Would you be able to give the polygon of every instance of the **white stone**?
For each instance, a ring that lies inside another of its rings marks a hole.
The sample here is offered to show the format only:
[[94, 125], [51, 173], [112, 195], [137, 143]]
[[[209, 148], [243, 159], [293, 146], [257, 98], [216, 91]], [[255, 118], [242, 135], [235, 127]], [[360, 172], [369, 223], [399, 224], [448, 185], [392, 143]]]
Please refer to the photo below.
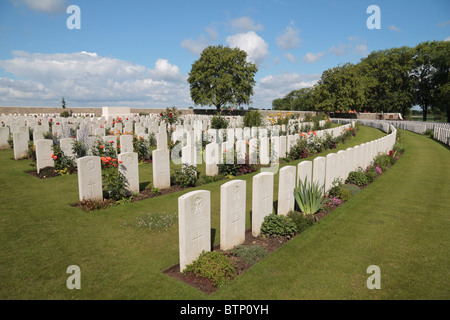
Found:
[[134, 136], [125, 134], [120, 136], [120, 153], [129, 153], [134, 151], [133, 146], [133, 137]]
[[260, 138], [260, 145], [259, 149], [260, 153], [260, 163], [261, 165], [265, 165], [269, 164], [270, 160], [269, 153], [269, 139], [266, 135], [266, 137]]
[[63, 138], [59, 140], [60, 144], [60, 148], [64, 155], [68, 157], [74, 157], [73, 146], [73, 142], [76, 140], [73, 138]]
[[36, 161], [37, 173], [39, 173], [41, 169], [43, 169], [47, 167], [54, 167], [54, 161], [51, 156], [52, 156], [53, 152], [52, 148], [53, 144], [53, 140], [49, 139], [41, 139], [36, 141]]
[[13, 139], [14, 155], [14, 159], [17, 160], [21, 159], [27, 156], [28, 147], [29, 141], [29, 135], [28, 130], [17, 130], [19, 131], [13, 133]]
[[261, 226], [266, 216], [272, 214], [273, 210], [273, 193], [274, 173], [270, 172], [263, 172], [258, 174], [253, 177], [252, 186], [252, 234], [256, 237], [260, 235]]
[[334, 181], [337, 177], [337, 168], [336, 170], [337, 163], [337, 156], [335, 153], [331, 153], [326, 156], [325, 182], [325, 193], [327, 193], [332, 187], [332, 185]]
[[245, 164], [245, 162], [247, 155], [247, 142], [244, 140], [237, 140], [236, 143], [236, 154], [237, 164]]
[[249, 155], [249, 164], [258, 164], [258, 157], [259, 153], [258, 144], [258, 140], [255, 138], [253, 138], [249, 140], [249, 151], [248, 149]]
[[245, 219], [246, 197], [246, 181], [242, 180], [234, 180], [221, 185], [220, 210], [220, 250], [228, 250], [245, 242]]
[[127, 190], [133, 194], [137, 194], [140, 192], [139, 187], [139, 179], [138, 158], [138, 154], [134, 152], [130, 152], [126, 153], [122, 153], [118, 155], [119, 165], [119, 170], [125, 177], [128, 183]]
[[325, 183], [326, 165], [326, 158], [324, 157], [316, 157], [313, 161], [313, 175], [312, 180], [314, 185], [317, 185], [318, 188], [324, 192]]
[[87, 157], [77, 158], [78, 175], [79, 197], [79, 201], [86, 200], [103, 200], [102, 186], [101, 163], [100, 157], [94, 156], [85, 156]]
[[279, 176], [278, 205], [278, 209], [277, 211], [278, 215], [287, 215], [290, 211], [294, 210], [295, 201], [294, 194], [294, 189], [296, 186], [296, 166], [283, 166], [279, 171]]
[[297, 166], [298, 171], [297, 176], [297, 186], [300, 187], [306, 180], [307, 182], [307, 186], [310, 186], [312, 181], [312, 161], [308, 161], [307, 160], [300, 162]]
[[168, 149], [168, 145], [167, 134], [164, 130], [163, 132], [156, 133], [157, 149], [164, 150]]
[[0, 149], [9, 149], [10, 147], [8, 143], [9, 136], [10, 130], [9, 132], [9, 127], [0, 127]]
[[168, 149], [162, 150], [152, 150], [152, 160], [153, 182], [153, 186], [160, 189], [165, 189], [170, 188], [170, 157]]
[[181, 272], [200, 255], [202, 251], [211, 251], [211, 232], [210, 199], [210, 191], [199, 190], [190, 192], [178, 198], [179, 241], [180, 271]]

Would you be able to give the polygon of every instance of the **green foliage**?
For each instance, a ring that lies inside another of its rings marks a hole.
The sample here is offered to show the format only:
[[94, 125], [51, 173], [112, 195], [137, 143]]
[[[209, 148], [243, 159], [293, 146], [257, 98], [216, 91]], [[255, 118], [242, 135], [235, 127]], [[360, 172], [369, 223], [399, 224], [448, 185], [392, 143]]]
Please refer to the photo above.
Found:
[[97, 140], [93, 146], [92, 145], [91, 151], [93, 156], [106, 157], [116, 158], [117, 154], [113, 144], [113, 141], [109, 141]]
[[261, 226], [261, 235], [264, 237], [275, 237], [282, 236], [290, 238], [294, 236], [297, 231], [296, 224], [292, 220], [292, 219], [286, 216], [282, 215], [270, 214], [264, 218], [264, 220]]
[[258, 70], [257, 66], [253, 63], [247, 61], [247, 53], [239, 48], [231, 48], [220, 45], [218, 46], [210, 46], [204, 49], [199, 59], [193, 63], [189, 76], [188, 81], [190, 85], [190, 92], [192, 101], [197, 105], [215, 106], [219, 112], [222, 107], [246, 105], [250, 103], [250, 99], [253, 94], [253, 88], [255, 84], [254, 76]]
[[313, 225], [314, 225], [315, 221], [314, 217], [312, 215], [308, 215], [301, 212], [295, 211], [290, 211], [287, 216], [288, 217], [293, 221], [296, 226], [296, 229], [298, 233], [300, 233], [304, 231]]
[[155, 195], [157, 195], [161, 194], [161, 192], [159, 188], [153, 187], [151, 189], [151, 193]]
[[369, 181], [367, 177], [363, 171], [361, 170], [357, 170], [359, 171], [354, 171], [350, 172], [347, 178], [346, 183], [354, 184], [358, 186], [365, 186], [369, 184]]
[[86, 156], [87, 154], [87, 150], [86, 146], [81, 142], [83, 141], [74, 140], [72, 143], [72, 149], [75, 156], [76, 154], [76, 158], [80, 158]]
[[104, 198], [116, 201], [121, 201], [119, 200], [125, 199], [131, 196], [131, 192], [127, 190], [128, 184], [125, 176], [115, 167], [111, 167], [102, 169], [103, 187], [103, 194]]
[[267, 252], [262, 246], [258, 245], [239, 245], [234, 249], [231, 251], [239, 258], [243, 260], [246, 264], [251, 265], [252, 265], [266, 257], [268, 253]]
[[195, 166], [191, 166], [187, 164], [182, 164], [182, 168], [180, 169], [176, 169], [174, 170], [174, 174], [171, 175], [171, 183], [175, 185], [177, 185], [181, 187], [191, 187], [195, 186], [197, 182], [198, 176], [197, 168]]
[[228, 283], [235, 278], [236, 278], [237, 274], [232, 263], [224, 253], [218, 251], [214, 251], [208, 252], [203, 251], [197, 259], [192, 263], [186, 266], [186, 269], [182, 271], [185, 274], [191, 273], [198, 277], [202, 277], [210, 280], [215, 287], [220, 287]]
[[214, 115], [211, 120], [211, 128], [214, 129], [227, 129], [229, 124], [229, 121], [224, 117], [220, 115]]
[[66, 156], [62, 151], [59, 145], [55, 143], [52, 147], [53, 152], [54, 168], [61, 174], [68, 174], [75, 173], [77, 169], [75, 161], [76, 160], [72, 157]]
[[142, 137], [138, 138], [135, 134], [133, 137], [133, 149], [138, 155], [138, 160], [139, 162], [143, 162], [151, 160], [150, 146], [151, 140], [147, 140]]
[[[343, 201], [347, 201], [351, 198], [353, 193], [349, 190], [351, 189], [344, 186], [341, 189], [340, 195], [340, 199]], [[361, 191], [360, 190], [357, 186], [355, 189], [359, 190], [357, 192]], [[348, 186], [351, 187], [356, 187], [354, 186]]]
[[354, 196], [361, 192], [361, 190], [358, 186], [354, 185], [345, 184], [342, 186], [341, 195], [341, 199], [344, 200], [343, 197], [343, 193], [347, 191], [344, 190], [346, 190], [350, 191], [351, 196]]
[[176, 107], [172, 107], [174, 108], [166, 108], [166, 110], [162, 113], [160, 113], [161, 121], [164, 123], [169, 124], [171, 125], [176, 123], [181, 113], [182, 112], [178, 111]]
[[256, 110], [253, 110], [246, 113], [243, 120], [244, 122], [244, 126], [247, 127], [257, 127], [261, 126], [262, 120], [263, 118], [260, 112]]
[[323, 195], [323, 186], [321, 186], [317, 183], [309, 183], [307, 177], [304, 181], [299, 183], [299, 186], [294, 189], [294, 193], [297, 205], [299, 207], [300, 211], [306, 214], [312, 215], [319, 211], [322, 207], [324, 203], [325, 199]]

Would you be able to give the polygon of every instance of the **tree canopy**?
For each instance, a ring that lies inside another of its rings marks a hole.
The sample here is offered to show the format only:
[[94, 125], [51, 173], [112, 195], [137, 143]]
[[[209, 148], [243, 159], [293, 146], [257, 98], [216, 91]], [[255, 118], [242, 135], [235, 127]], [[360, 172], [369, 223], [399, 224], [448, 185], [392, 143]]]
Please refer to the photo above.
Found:
[[426, 120], [428, 109], [445, 115], [450, 123], [450, 85], [448, 79], [448, 73], [450, 66], [450, 41], [434, 41], [420, 43], [415, 47], [406, 47], [394, 48], [372, 52], [356, 64], [347, 63], [324, 71], [319, 81], [315, 86], [292, 91], [281, 98], [272, 101], [273, 109], [280, 110], [295, 110], [333, 112], [347, 112], [351, 111], [364, 112], [398, 112], [405, 116], [409, 115], [413, 106], [417, 105], [421, 107], [423, 112], [423, 119]]
[[219, 112], [222, 108], [234, 106], [248, 105], [251, 101], [253, 90], [255, 83], [254, 77], [258, 69], [254, 63], [247, 61], [247, 53], [239, 48], [232, 48], [220, 45], [218, 46], [210, 46], [204, 49], [199, 59], [194, 62], [190, 71], [188, 81], [190, 85], [190, 92], [193, 102], [197, 105], [215, 106]]

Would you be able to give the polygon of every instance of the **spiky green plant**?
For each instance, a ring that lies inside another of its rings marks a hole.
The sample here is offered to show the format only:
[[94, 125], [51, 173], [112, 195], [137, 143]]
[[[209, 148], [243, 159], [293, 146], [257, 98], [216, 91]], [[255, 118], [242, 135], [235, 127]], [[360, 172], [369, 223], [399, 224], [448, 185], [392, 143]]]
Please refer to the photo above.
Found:
[[299, 186], [294, 189], [294, 193], [297, 205], [301, 211], [306, 214], [312, 215], [319, 211], [323, 205], [325, 200], [323, 193], [323, 186], [321, 186], [317, 183], [308, 183], [307, 177], [303, 182], [299, 181]]

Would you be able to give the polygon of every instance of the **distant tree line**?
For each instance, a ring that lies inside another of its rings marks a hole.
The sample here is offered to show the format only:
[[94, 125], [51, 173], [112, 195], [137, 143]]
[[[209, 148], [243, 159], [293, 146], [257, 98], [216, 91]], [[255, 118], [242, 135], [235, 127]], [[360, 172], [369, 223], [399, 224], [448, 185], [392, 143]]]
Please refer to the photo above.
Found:
[[422, 110], [423, 120], [426, 121], [429, 111], [446, 116], [447, 122], [450, 122], [450, 87], [448, 75], [450, 66], [450, 41], [428, 41], [419, 44], [415, 47], [404, 47], [387, 49], [373, 52], [356, 64], [348, 63], [324, 71], [321, 78], [315, 86], [292, 91], [282, 98], [273, 100], [272, 104], [273, 110], [291, 110], [333, 112], [347, 113], [352, 112], [400, 113], [405, 117], [410, 116], [412, 107], [420, 106]]

